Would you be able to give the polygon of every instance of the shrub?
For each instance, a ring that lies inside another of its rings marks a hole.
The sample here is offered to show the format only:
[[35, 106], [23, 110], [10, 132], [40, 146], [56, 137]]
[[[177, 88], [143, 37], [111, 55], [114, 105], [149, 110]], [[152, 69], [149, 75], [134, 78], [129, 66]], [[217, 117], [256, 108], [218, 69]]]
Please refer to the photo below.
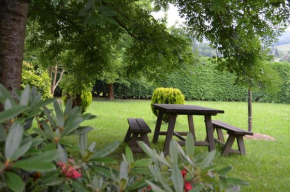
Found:
[[[184, 96], [179, 89], [169, 88], [157, 88], [153, 93], [151, 100], [151, 104], [157, 104], [155, 103], [164, 104], [183, 104], [185, 103]], [[156, 110], [152, 105], [151, 108], [155, 116], [158, 116], [158, 110]], [[163, 121], [167, 122], [169, 118], [169, 115], [165, 114], [163, 116]]]
[[48, 74], [46, 71], [39, 69], [35, 70], [32, 64], [29, 63], [24, 61], [23, 64], [22, 74], [21, 87], [23, 89], [27, 86], [25, 85], [35, 86], [37, 90], [37, 91], [41, 93], [43, 98], [47, 98], [52, 97], [50, 93], [50, 79]]
[[87, 108], [90, 104], [92, 101], [91, 84], [89, 83], [83, 83], [77, 80], [74, 76], [70, 75], [68, 75], [63, 78], [61, 85], [62, 89], [63, 87], [62, 94], [62, 98], [65, 104], [67, 103], [67, 101], [71, 99], [72, 101], [72, 105], [73, 107], [77, 106], [81, 106], [82, 108], [82, 112], [85, 112]]
[[[71, 100], [67, 101], [65, 108], [53, 99], [41, 100], [41, 96], [34, 87], [31, 91], [28, 85], [22, 93], [15, 90], [16, 102], [3, 85], [0, 85], [0, 101], [4, 106], [5, 110], [0, 113], [0, 191], [14, 192], [27, 191], [101, 191], [121, 192], [128, 191], [156, 191], [179, 192], [188, 191], [193, 188], [197, 191], [240, 191], [239, 185], [247, 183], [240, 180], [228, 177], [227, 173], [231, 170], [231, 166], [218, 170], [211, 164], [215, 156], [215, 151], [208, 153], [196, 154], [194, 150], [194, 141], [192, 135], [188, 134], [185, 145], [185, 151], [179, 146], [177, 142], [172, 140], [170, 144], [170, 154], [165, 158], [163, 153], [158, 153], [142, 142], [138, 144], [150, 158], [134, 160], [132, 152], [127, 146], [120, 166], [116, 170], [115, 160], [108, 157], [119, 145], [119, 141], [115, 142], [97, 150], [95, 141], [88, 146], [87, 135], [94, 128], [80, 126], [83, 121], [96, 117], [90, 114], [81, 114], [81, 107], [73, 108]], [[78, 136], [78, 148], [66, 138], [73, 135]], [[54, 101], [52, 110], [44, 107]], [[33, 119], [37, 120], [37, 124], [32, 124]], [[29, 130], [34, 126], [33, 131]]]

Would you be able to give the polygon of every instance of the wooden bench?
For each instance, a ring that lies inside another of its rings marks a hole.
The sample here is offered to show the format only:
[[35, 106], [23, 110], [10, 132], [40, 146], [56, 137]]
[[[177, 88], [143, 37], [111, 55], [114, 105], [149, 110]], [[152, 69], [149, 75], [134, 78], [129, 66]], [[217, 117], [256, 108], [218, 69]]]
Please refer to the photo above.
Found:
[[[226, 155], [230, 153], [238, 153], [242, 155], [246, 154], [245, 145], [244, 146], [243, 136], [248, 135], [253, 135], [253, 133], [242, 129], [231, 125], [221, 121], [217, 120], [213, 120], [212, 122], [213, 126], [213, 129], [216, 130], [218, 138], [214, 140], [218, 142], [224, 144], [224, 148], [223, 147], [222, 155]], [[223, 143], [225, 142], [224, 139], [222, 131], [222, 129], [226, 130], [229, 136], [225, 144]], [[233, 151], [232, 146], [234, 142], [237, 138], [238, 150], [234, 150]]]
[[151, 146], [150, 145], [147, 133], [151, 133], [151, 130], [144, 120], [141, 118], [129, 118], [127, 119], [128, 121], [129, 127], [126, 135], [124, 139], [124, 142], [129, 142], [129, 147], [131, 148], [132, 152], [143, 152], [142, 150], [139, 146], [137, 142], [139, 140], [141, 140], [149, 146]]

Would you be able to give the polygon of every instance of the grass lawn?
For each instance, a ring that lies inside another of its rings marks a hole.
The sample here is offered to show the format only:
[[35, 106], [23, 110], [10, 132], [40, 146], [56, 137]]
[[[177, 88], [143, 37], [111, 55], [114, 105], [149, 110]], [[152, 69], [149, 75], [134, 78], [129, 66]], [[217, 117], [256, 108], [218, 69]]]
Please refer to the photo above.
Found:
[[[266, 134], [276, 138], [276, 141], [253, 140], [245, 139], [247, 153], [246, 157], [235, 154], [224, 157], [218, 156], [213, 163], [219, 167], [223, 167], [229, 165], [233, 166], [233, 170], [230, 175], [248, 181], [250, 186], [242, 188], [242, 191], [268, 192], [289, 191], [290, 185], [290, 105], [280, 104], [253, 103], [253, 132]], [[149, 100], [118, 100], [114, 101], [94, 100], [86, 112], [96, 114], [98, 118], [84, 123], [96, 128], [89, 133], [89, 143], [93, 141], [97, 142], [97, 148], [100, 148], [108, 144], [117, 140], [123, 141], [128, 128], [127, 117], [137, 117], [144, 118], [152, 130], [152, 132], [149, 136], [150, 143], [152, 140], [156, 119], [151, 110]], [[224, 110], [225, 114], [219, 114], [212, 119], [218, 119], [241, 128], [247, 129], [247, 103], [237, 102], [213, 102], [187, 101], [186, 104], [192, 104], [212, 108]], [[204, 120], [202, 116], [194, 116], [197, 139], [202, 140], [205, 136]], [[182, 131], [188, 131], [188, 128], [186, 116], [178, 116], [175, 130]], [[121, 155], [124, 151], [126, 145], [122, 143], [117, 151], [113, 153], [114, 158], [121, 160]], [[151, 143], [151, 147], [162, 150], [165, 137], [160, 135], [159, 143], [155, 145]], [[199, 151], [206, 151], [207, 147], [195, 147]], [[145, 157], [145, 154], [135, 154], [135, 158]], [[167, 126], [164, 123], [161, 130], [166, 130]], [[218, 155], [221, 151], [218, 146]]]

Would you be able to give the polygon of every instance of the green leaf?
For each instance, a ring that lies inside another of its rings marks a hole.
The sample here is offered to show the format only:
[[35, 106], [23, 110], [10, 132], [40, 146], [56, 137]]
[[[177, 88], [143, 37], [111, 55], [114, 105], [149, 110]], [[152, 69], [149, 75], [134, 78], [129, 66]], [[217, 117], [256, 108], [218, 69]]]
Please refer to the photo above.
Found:
[[186, 139], [185, 146], [187, 155], [192, 158], [194, 157], [195, 148], [194, 139], [191, 133], [188, 133]]
[[85, 127], [81, 127], [77, 129], [77, 134], [82, 135], [80, 134], [85, 134], [89, 132], [95, 128], [88, 126]]
[[59, 4], [59, 2], [62, 0], [52, 0], [54, 8], [55, 7]]
[[183, 192], [184, 184], [183, 178], [180, 170], [177, 164], [175, 164], [173, 165], [172, 174], [172, 179], [175, 191], [178, 192]]
[[148, 158], [144, 159], [140, 159], [134, 162], [135, 167], [147, 167], [152, 163], [152, 159], [151, 158]]
[[147, 168], [133, 168], [131, 172], [133, 174], [138, 174], [151, 175], [151, 173], [149, 169]]
[[26, 159], [21, 161], [39, 162], [37, 161], [44, 162], [51, 162], [57, 159], [58, 157], [58, 151], [56, 150], [52, 150], [50, 151], [46, 151], [42, 153]]
[[22, 139], [24, 130], [21, 124], [17, 121], [13, 123], [9, 131], [8, 135], [6, 139], [5, 146], [5, 156], [7, 159], [11, 159], [16, 151], [19, 149]]
[[6, 133], [5, 128], [2, 123], [1, 125], [0, 123], [0, 142], [3, 141], [7, 140], [6, 139]]
[[32, 145], [32, 141], [30, 141], [28, 142], [23, 145], [17, 150], [15, 152], [11, 158], [12, 161], [17, 159], [26, 153], [31, 146]]
[[179, 152], [176, 141], [172, 140], [170, 142], [170, 150], [169, 148], [171, 159], [173, 164], [177, 164], [178, 162], [178, 150]]
[[14, 107], [15, 103], [15, 101], [8, 90], [1, 84], [0, 85], [0, 96], [4, 97], [5, 98], [4, 101], [7, 99], [9, 99]]
[[126, 188], [128, 183], [126, 179], [122, 178], [120, 181], [119, 187], [120, 185], [120, 191], [124, 191]]
[[13, 108], [6, 110], [0, 113], [0, 123], [2, 123], [10, 119], [13, 119], [14, 118], [23, 112], [28, 108], [24, 106], [21, 106], [17, 105], [19, 106], [14, 106]]
[[15, 192], [22, 192], [24, 189], [24, 184], [21, 178], [17, 174], [10, 172], [4, 172], [4, 175], [5, 181], [10, 189]]
[[193, 189], [192, 189], [188, 192], [198, 192], [202, 191], [204, 187], [200, 184], [198, 184], [194, 186]]
[[75, 130], [79, 127], [80, 123], [82, 123], [83, 119], [80, 117], [78, 117], [71, 121], [66, 125], [65, 126], [60, 136], [61, 137], [67, 136], [69, 134]]
[[50, 99], [43, 100], [39, 102], [32, 103], [29, 109], [32, 110], [38, 109], [47, 105], [53, 102], [54, 101], [56, 100], [53, 98], [48, 98]]
[[72, 180], [71, 186], [72, 185], [74, 189], [74, 191], [83, 192], [87, 192], [87, 189], [81, 184], [75, 180]]
[[42, 180], [43, 184], [48, 186], [57, 185], [61, 183], [63, 181], [62, 178], [59, 177], [60, 173], [59, 170], [57, 170], [49, 172], [44, 175], [43, 174]]
[[[113, 177], [112, 177], [110, 169], [107, 167], [98, 165], [94, 165], [89, 167], [91, 167], [91, 168], [97, 172], [97, 173], [102, 175], [108, 178], [113, 179]], [[115, 170], [114, 172], [115, 176], [117, 173]]]
[[59, 127], [64, 127], [64, 121], [65, 123], [64, 119], [64, 115], [59, 103], [56, 101], [54, 103], [54, 107], [56, 114], [56, 120], [58, 124]]
[[68, 161], [68, 157], [67, 153], [59, 143], [58, 145], [58, 149], [57, 149], [59, 156], [60, 161], [64, 162], [62, 163], [67, 163]]
[[29, 98], [30, 93], [29, 95], [30, 91], [30, 86], [28, 85], [27, 84], [21, 95], [20, 100], [20, 105], [25, 106], [29, 105], [28, 104]]
[[209, 152], [203, 160], [201, 164], [201, 167], [202, 169], [208, 167], [213, 160], [215, 156], [216, 150], [212, 150], [214, 151]]
[[236, 185], [248, 185], [250, 184], [246, 181], [241, 180], [237, 178], [232, 178], [230, 177], [226, 179], [227, 183], [230, 183]]
[[120, 145], [120, 141], [115, 141], [117, 142], [112, 143], [101, 149], [92, 155], [90, 159], [101, 157], [104, 157], [108, 155], [112, 152], [115, 151], [116, 148]]
[[14, 164], [14, 167], [24, 169], [22, 170], [31, 171], [40, 171], [38, 172], [47, 171], [51, 171], [56, 169], [55, 164], [51, 162], [32, 161], [22, 160], [18, 161]]
[[52, 126], [52, 127], [56, 128], [56, 126], [55, 122], [50, 114], [51, 113], [50, 110], [48, 110], [45, 106], [44, 108], [44, 112], [46, 117], [49, 121]]
[[157, 192], [167, 192], [165, 191], [158, 186], [151, 182], [152, 181], [146, 180], [146, 184], [147, 182], [149, 186], [150, 185], [152, 189], [152, 191]]
[[71, 112], [72, 106], [72, 101], [73, 100], [69, 99], [66, 104], [65, 110], [64, 114], [67, 115]]
[[38, 128], [34, 128], [36, 129], [33, 129], [36, 133], [43, 137], [47, 139], [53, 140], [54, 138], [54, 136], [52, 136], [46, 132]]
[[5, 103], [4, 104], [4, 109], [7, 110], [12, 108], [13, 106], [10, 100], [11, 99], [6, 99]]
[[126, 181], [128, 178], [128, 164], [124, 161], [122, 161], [121, 164], [120, 168], [120, 172], [119, 176], [120, 178], [124, 178]]
[[126, 146], [125, 151], [126, 158], [129, 165], [133, 162], [134, 162], [133, 154], [131, 150], [128, 146]]
[[84, 23], [90, 26], [97, 24], [98, 24], [102, 27], [104, 26], [106, 22], [105, 21], [103, 18], [98, 15], [92, 15], [88, 16], [85, 20]]
[[79, 135], [79, 145], [80, 151], [83, 157], [83, 155], [84, 155], [87, 148], [87, 135], [86, 134], [83, 134]]
[[53, 139], [54, 138], [54, 134], [51, 128], [48, 124], [47, 122], [42, 120], [40, 123], [42, 124], [44, 130], [47, 135], [47, 137], [48, 135], [50, 139]]
[[228, 167], [225, 167], [219, 170], [217, 170], [217, 173], [221, 175], [226, 175], [230, 170], [231, 172], [232, 168], [231, 166], [226, 166]]

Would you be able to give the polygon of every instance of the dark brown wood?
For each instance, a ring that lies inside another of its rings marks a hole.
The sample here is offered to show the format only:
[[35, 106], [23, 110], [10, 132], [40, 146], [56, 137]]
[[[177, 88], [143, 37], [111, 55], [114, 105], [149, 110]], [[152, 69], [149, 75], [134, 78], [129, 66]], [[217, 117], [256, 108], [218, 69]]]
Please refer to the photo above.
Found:
[[241, 154], [241, 155], [245, 155], [246, 153], [245, 144], [244, 146], [243, 136], [237, 136], [237, 138], [238, 148]]
[[127, 131], [126, 135], [124, 139], [124, 142], [129, 142], [131, 138], [131, 133], [132, 135], [131, 131], [130, 126]]
[[[209, 146], [209, 143], [206, 141], [195, 141], [195, 146]], [[185, 141], [176, 141], [182, 146], [186, 145], [185, 144]]]
[[173, 132], [173, 135], [180, 139], [180, 140], [185, 141], [185, 138], [183, 137], [179, 134], [177, 133], [179, 132]]
[[170, 142], [172, 138], [174, 129], [177, 116], [176, 114], [172, 114], [170, 117], [168, 125], [168, 129], [166, 137], [163, 151], [165, 156], [167, 156], [169, 154], [169, 150]]
[[207, 141], [209, 142], [209, 146], [208, 147], [209, 151], [215, 150], [214, 140], [213, 131], [213, 127], [211, 119], [211, 116], [209, 115], [205, 115], [205, 121], [207, 136]]
[[163, 114], [163, 111], [161, 110], [159, 110], [158, 116], [155, 128], [153, 139], [153, 143], [157, 143], [158, 141], [159, 134], [161, 126]]
[[[243, 139], [243, 136], [248, 135], [253, 135], [253, 133], [234, 126], [218, 120], [214, 120], [213, 122], [212, 120], [213, 125], [217, 131], [222, 129], [227, 130], [228, 135], [229, 133], [229, 138], [228, 138], [223, 150], [222, 155], [226, 155], [230, 153], [238, 153], [242, 155], [246, 154], [246, 151]], [[232, 147], [233, 143], [236, 138], [237, 140], [238, 146], [238, 150], [233, 150]], [[219, 137], [219, 141], [221, 141], [220, 139]]]
[[[184, 136], [185, 136], [189, 133], [187, 132], [173, 132], [178, 134]], [[167, 131], [161, 131], [160, 130], [159, 135], [166, 135], [167, 133]]]
[[217, 135], [219, 140], [224, 143], [225, 142], [224, 137], [222, 131], [222, 129], [218, 128], [216, 128]]
[[213, 120], [212, 122], [213, 126], [216, 126], [214, 127], [219, 128], [227, 130], [227, 131], [237, 135], [253, 135], [253, 133], [242, 129], [226, 123], [218, 120]]
[[222, 152], [222, 155], [228, 155], [230, 153], [231, 149], [232, 146], [236, 137], [232, 135], [229, 135], [229, 136]]
[[196, 141], [195, 128], [194, 127], [193, 116], [192, 115], [188, 115], [188, 120], [189, 130], [192, 135], [194, 139], [194, 141]]
[[113, 87], [113, 83], [109, 83], [108, 86], [109, 87], [108, 90], [108, 99], [110, 100], [114, 100], [114, 94]]
[[153, 104], [153, 107], [157, 109], [161, 110], [165, 113], [171, 114], [175, 114], [192, 115], [217, 115], [217, 113], [224, 113], [224, 111], [222, 110], [213, 109], [199, 106], [191, 105], [186, 105], [168, 104]]
[[127, 133], [125, 137], [124, 142], [129, 142], [129, 145], [133, 153], [134, 152], [143, 152], [141, 148], [139, 146], [137, 141], [141, 140], [142, 141], [149, 146], [150, 146], [149, 139], [147, 134], [151, 132], [151, 130], [144, 120], [140, 118], [127, 118], [129, 126]]

